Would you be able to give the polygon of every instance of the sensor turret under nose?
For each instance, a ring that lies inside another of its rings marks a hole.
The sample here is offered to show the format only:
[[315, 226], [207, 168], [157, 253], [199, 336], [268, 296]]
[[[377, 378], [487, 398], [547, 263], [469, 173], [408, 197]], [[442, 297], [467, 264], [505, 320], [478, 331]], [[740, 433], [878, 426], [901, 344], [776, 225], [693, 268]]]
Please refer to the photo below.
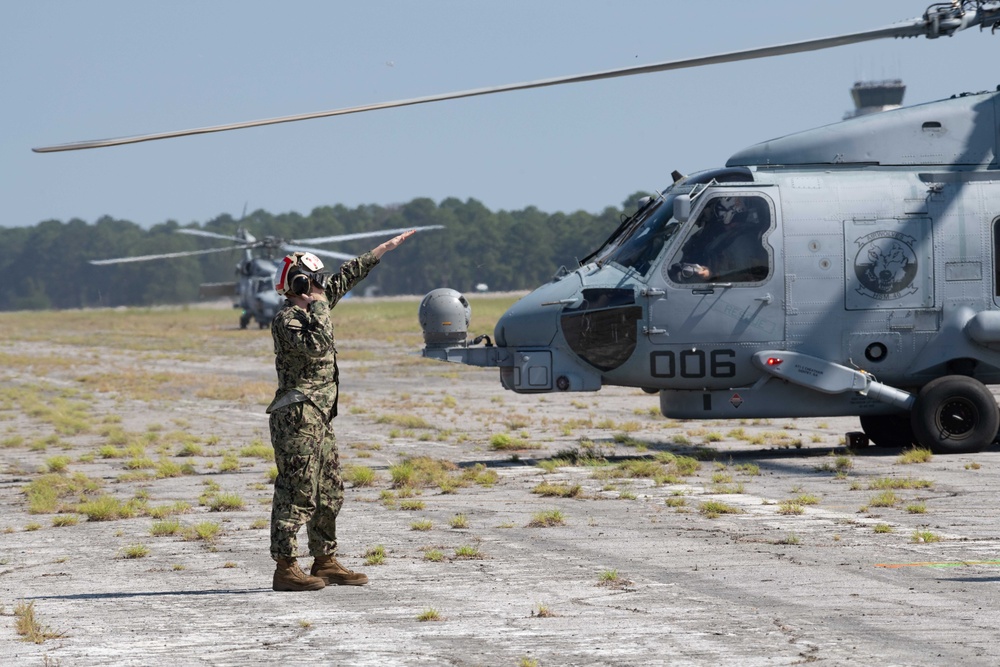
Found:
[[423, 332], [425, 344], [428, 348], [442, 348], [465, 343], [471, 318], [471, 307], [464, 295], [452, 289], [440, 288], [428, 293], [421, 302], [419, 309], [419, 319]]

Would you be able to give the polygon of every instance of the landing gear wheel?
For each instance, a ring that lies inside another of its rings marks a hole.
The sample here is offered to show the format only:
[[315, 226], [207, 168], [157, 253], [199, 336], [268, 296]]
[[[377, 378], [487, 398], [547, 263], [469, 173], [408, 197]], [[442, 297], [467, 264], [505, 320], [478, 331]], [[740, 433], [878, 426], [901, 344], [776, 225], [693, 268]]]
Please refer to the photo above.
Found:
[[881, 415], [865, 415], [860, 417], [861, 428], [873, 444], [879, 447], [894, 448], [908, 447], [916, 442], [909, 413]]
[[241, 329], [246, 329], [252, 317], [247, 313], [243, 313], [240, 317], [239, 324]]
[[934, 379], [920, 390], [911, 413], [911, 423], [917, 442], [940, 454], [978, 452], [992, 443], [1000, 426], [1000, 413], [992, 393], [981, 383], [969, 377], [952, 375]]

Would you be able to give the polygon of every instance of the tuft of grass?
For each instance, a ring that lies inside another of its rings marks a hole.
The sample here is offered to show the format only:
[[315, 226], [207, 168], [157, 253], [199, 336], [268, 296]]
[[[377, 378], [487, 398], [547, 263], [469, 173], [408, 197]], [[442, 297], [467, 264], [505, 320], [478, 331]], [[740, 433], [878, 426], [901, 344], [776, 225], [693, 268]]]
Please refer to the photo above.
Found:
[[538, 603], [533, 611], [532, 610], [531, 616], [541, 618], [549, 618], [557, 616], [551, 609], [551, 608], [544, 604]]
[[495, 434], [490, 438], [489, 445], [489, 449], [497, 451], [513, 451], [541, 449], [542, 445], [537, 443], [531, 442], [524, 438], [514, 437], [508, 434]]
[[579, 484], [570, 485], [561, 483], [555, 483], [543, 482], [532, 488], [531, 493], [547, 497], [582, 498], [582, 486]]
[[399, 506], [399, 510], [410, 511], [417, 511], [425, 509], [425, 504], [422, 500], [417, 500], [409, 499], [400, 501]]
[[468, 519], [467, 515], [463, 514], [457, 514], [449, 520], [449, 524], [452, 529], [464, 529], [469, 527]]
[[911, 541], [915, 543], [929, 543], [941, 541], [941, 537], [927, 530], [916, 530], [911, 537]]
[[29, 603], [19, 602], [14, 608], [15, 624], [15, 631], [21, 636], [22, 641], [40, 644], [47, 640], [65, 637], [64, 633], [54, 631], [41, 625], [35, 615], [34, 602]]
[[192, 541], [201, 541], [210, 542], [215, 540], [221, 531], [221, 526], [217, 523], [209, 521], [202, 521], [184, 529], [182, 535], [185, 540]]
[[723, 514], [740, 514], [744, 511], [739, 508], [720, 501], [709, 500], [703, 502], [698, 510], [709, 518], [716, 518]]
[[386, 553], [383, 545], [378, 545], [369, 549], [364, 553], [366, 565], [372, 566], [384, 564]]
[[547, 527], [565, 525], [565, 517], [559, 509], [554, 509], [533, 514], [531, 519], [527, 525], [529, 527]]
[[445, 560], [445, 554], [439, 550], [436, 549], [432, 549], [425, 552], [424, 556], [425, 560], [433, 562], [440, 562]]
[[235, 511], [245, 508], [245, 501], [239, 495], [231, 493], [223, 493], [213, 496], [208, 505], [212, 511]]
[[794, 500], [784, 500], [779, 503], [777, 513], [784, 515], [799, 515], [804, 513], [805, 509], [801, 504]]
[[901, 500], [892, 490], [885, 490], [869, 499], [869, 507], [893, 507], [898, 504]]
[[345, 481], [349, 482], [354, 487], [370, 487], [376, 482], [377, 478], [376, 472], [372, 468], [365, 466], [351, 465], [346, 467], [344, 477]]
[[418, 531], [428, 531], [432, 529], [432, 522], [429, 520], [419, 520], [411, 522], [410, 526], [411, 530]]
[[52, 527], [65, 527], [77, 525], [79, 518], [77, 515], [60, 515], [52, 518]]
[[872, 490], [893, 489], [916, 489], [929, 488], [933, 486], [932, 481], [916, 479], [908, 477], [904, 478], [882, 477], [874, 480], [870, 483], [868, 488]]
[[480, 559], [484, 558], [484, 554], [476, 547], [469, 545], [462, 545], [455, 549], [455, 557], [462, 559]]
[[902, 452], [897, 459], [897, 462], [901, 464], [912, 464], [925, 463], [931, 461], [933, 457], [932, 453], [929, 449], [915, 447]]
[[274, 452], [272, 446], [259, 439], [254, 439], [250, 444], [239, 451], [239, 456], [249, 458], [257, 458], [268, 461], [274, 461]]
[[47, 458], [45, 462], [46, 471], [50, 473], [61, 473], [66, 472], [71, 461], [69, 457], [60, 455]]
[[107, 521], [135, 517], [143, 507], [144, 503], [133, 499], [124, 503], [113, 496], [106, 494], [77, 505], [75, 511], [88, 517], [88, 521]]
[[164, 519], [166, 520], [156, 521], [151, 525], [150, 534], [153, 536], [163, 536], [174, 535], [179, 532], [181, 527], [179, 519]]
[[444, 619], [437, 610], [433, 608], [427, 608], [417, 616], [417, 620], [421, 622], [436, 621], [440, 621]]
[[125, 547], [122, 552], [122, 557], [126, 559], [140, 559], [146, 557], [150, 552], [149, 547], [143, 544], [133, 544]]
[[892, 533], [893, 529], [891, 525], [884, 523], [877, 523], [873, 528], [874, 533], [883, 534]]

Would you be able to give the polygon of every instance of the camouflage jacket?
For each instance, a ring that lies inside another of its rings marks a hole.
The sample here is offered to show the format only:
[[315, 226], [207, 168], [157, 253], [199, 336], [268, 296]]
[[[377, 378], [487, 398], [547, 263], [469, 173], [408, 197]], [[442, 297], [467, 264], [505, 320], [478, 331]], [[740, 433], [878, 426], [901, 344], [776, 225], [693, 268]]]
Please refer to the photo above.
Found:
[[286, 300], [271, 324], [278, 384], [274, 399], [267, 409], [268, 413], [282, 406], [306, 400], [310, 401], [330, 419], [336, 415], [339, 375], [337, 364], [334, 330], [330, 312], [340, 299], [368, 274], [380, 261], [370, 251], [343, 264], [338, 274], [332, 275], [326, 288], [327, 302], [312, 302], [306, 310]]

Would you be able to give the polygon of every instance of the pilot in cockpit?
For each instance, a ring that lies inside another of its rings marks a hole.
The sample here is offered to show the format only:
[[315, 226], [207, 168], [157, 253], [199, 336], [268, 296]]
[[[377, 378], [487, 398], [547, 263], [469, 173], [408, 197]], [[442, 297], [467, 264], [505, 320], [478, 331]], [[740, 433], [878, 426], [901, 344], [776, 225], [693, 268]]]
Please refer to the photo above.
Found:
[[768, 255], [763, 243], [762, 236], [769, 226], [768, 210], [758, 198], [746, 197], [719, 197], [708, 204], [695, 224], [698, 229], [685, 243], [670, 269], [671, 278], [680, 282], [751, 282], [761, 280], [766, 277], [768, 270]]

